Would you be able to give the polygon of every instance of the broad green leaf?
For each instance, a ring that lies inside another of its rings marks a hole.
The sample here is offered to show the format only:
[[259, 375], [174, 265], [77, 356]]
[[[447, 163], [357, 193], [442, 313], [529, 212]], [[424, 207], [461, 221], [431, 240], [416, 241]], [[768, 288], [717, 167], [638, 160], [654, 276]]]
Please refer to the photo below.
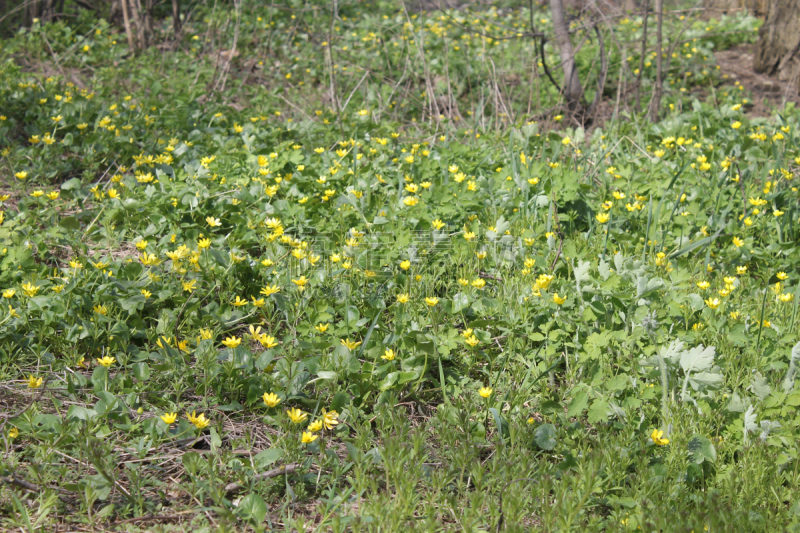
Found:
[[549, 451], [553, 450], [557, 443], [557, 433], [553, 424], [542, 424], [534, 431], [534, 440], [541, 449]]
[[681, 356], [680, 361], [680, 365], [686, 373], [706, 371], [712, 367], [716, 349], [712, 346], [706, 347], [700, 345], [684, 352]]
[[688, 442], [687, 447], [691, 458], [695, 463], [700, 464], [706, 461], [713, 463], [716, 462], [717, 456], [715, 448], [712, 442], [706, 437], [696, 433]]
[[284, 453], [282, 449], [278, 448], [268, 448], [254, 456], [254, 464], [258, 470], [264, 470], [266, 469], [283, 457]]
[[236, 513], [243, 519], [249, 521], [255, 525], [259, 525], [264, 522], [268, 509], [266, 504], [262, 498], [255, 493], [251, 493], [240, 500]]
[[609, 404], [603, 399], [595, 399], [588, 412], [587, 420], [591, 423], [605, 422], [608, 420]]

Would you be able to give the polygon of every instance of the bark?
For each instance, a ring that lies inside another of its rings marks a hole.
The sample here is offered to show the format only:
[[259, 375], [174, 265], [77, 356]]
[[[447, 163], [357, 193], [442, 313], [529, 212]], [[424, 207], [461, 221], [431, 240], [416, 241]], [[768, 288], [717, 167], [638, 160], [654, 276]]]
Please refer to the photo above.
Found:
[[129, 5], [128, 0], [121, 0], [121, 4], [122, 8], [124, 24], [129, 47], [129, 48], [132, 53], [135, 49], [135, 41], [130, 22]]
[[575, 55], [564, 14], [564, 9], [562, 0], [550, 0], [550, 4], [556, 42], [558, 46], [564, 80], [562, 87], [562, 92], [565, 98], [568, 108], [573, 112], [577, 110], [581, 102], [583, 92], [575, 60]]
[[798, 80], [800, 73], [800, 0], [771, 0], [766, 20], [764, 24], [759, 31], [759, 37], [755, 47], [754, 60], [754, 70], [773, 76], [777, 76], [781, 81], [790, 81], [796, 90], [800, 87]]
[[181, 28], [180, 11], [180, 0], [172, 0], [173, 29], [176, 36], [180, 33]]

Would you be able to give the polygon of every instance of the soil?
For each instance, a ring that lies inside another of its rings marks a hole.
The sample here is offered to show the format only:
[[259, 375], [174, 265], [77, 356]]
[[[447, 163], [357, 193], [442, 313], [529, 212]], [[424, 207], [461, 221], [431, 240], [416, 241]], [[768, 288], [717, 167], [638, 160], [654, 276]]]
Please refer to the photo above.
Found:
[[748, 112], [752, 116], [772, 116], [775, 109], [781, 109], [787, 102], [793, 102], [800, 107], [800, 94], [790, 83], [781, 81], [777, 78], [757, 73], [753, 69], [753, 45], [740, 45], [733, 48], [714, 53], [722, 75], [726, 74], [730, 77], [726, 81], [733, 85], [737, 80], [748, 91], [753, 95], [753, 105]]

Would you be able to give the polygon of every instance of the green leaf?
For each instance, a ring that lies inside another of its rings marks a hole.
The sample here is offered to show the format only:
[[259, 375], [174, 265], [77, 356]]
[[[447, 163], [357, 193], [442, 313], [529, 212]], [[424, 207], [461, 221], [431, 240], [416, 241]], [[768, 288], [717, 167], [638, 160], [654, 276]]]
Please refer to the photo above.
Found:
[[698, 464], [702, 464], [705, 460], [713, 464], [716, 460], [717, 456], [715, 448], [712, 442], [706, 437], [696, 433], [689, 441], [687, 446], [691, 459]]
[[[751, 389], [756, 396], [761, 400], [765, 400], [764, 399], [771, 394], [771, 388], [766, 378], [758, 371], [755, 375], [751, 384]], [[694, 376], [695, 378], [698, 376]]]
[[549, 451], [553, 450], [557, 443], [557, 436], [554, 424], [544, 424], [537, 427], [534, 433], [534, 440], [541, 449]]
[[712, 346], [704, 347], [700, 345], [682, 353], [680, 361], [680, 365], [686, 373], [706, 371], [712, 367], [716, 348]]
[[91, 381], [96, 392], [97, 391], [105, 390], [104, 389], [108, 380], [108, 369], [103, 366], [97, 366], [94, 370], [91, 377]]
[[132, 367], [133, 374], [136, 379], [140, 381], [146, 381], [150, 376], [150, 369], [148, 363], [144, 362], [135, 363]]
[[133, 314], [143, 307], [147, 299], [141, 294], [136, 294], [119, 302], [122, 309], [126, 311], [131, 315]]
[[284, 454], [282, 449], [278, 448], [270, 448], [257, 454], [254, 458], [254, 464], [258, 470], [264, 470], [283, 457]]
[[628, 375], [624, 374], [620, 374], [610, 379], [606, 384], [606, 389], [609, 391], [619, 391], [624, 390], [630, 385], [630, 381]]
[[587, 418], [588, 422], [593, 423], [605, 422], [608, 418], [609, 404], [603, 399], [596, 399], [592, 404], [591, 408], [589, 409]]
[[256, 525], [263, 523], [266, 517], [267, 509], [267, 505], [261, 497], [254, 493], [250, 493], [240, 501], [236, 512], [242, 519], [247, 520]]
[[458, 314], [469, 306], [469, 300], [466, 294], [459, 292], [452, 299], [452, 314]]
[[343, 392], [337, 392], [334, 397], [330, 409], [334, 411], [341, 412], [342, 408], [348, 404], [350, 400], [350, 396]]
[[576, 417], [580, 416], [583, 411], [588, 407], [588, 392], [585, 390], [581, 390], [574, 394], [572, 401], [570, 403], [567, 413], [568, 417]]
[[80, 221], [76, 217], [68, 216], [63, 218], [59, 221], [58, 225], [66, 229], [75, 230], [75, 231], [80, 230], [81, 226]]
[[498, 434], [504, 439], [509, 438], [509, 430], [507, 422], [497, 409], [491, 407], [489, 410], [493, 417], [497, 428]]

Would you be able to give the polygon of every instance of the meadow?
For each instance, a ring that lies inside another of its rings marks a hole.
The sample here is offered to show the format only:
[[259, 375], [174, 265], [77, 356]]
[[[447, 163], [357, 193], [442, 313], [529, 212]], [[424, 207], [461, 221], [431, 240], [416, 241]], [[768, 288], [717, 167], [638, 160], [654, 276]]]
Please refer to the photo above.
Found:
[[133, 51], [122, 29], [85, 11], [70, 19], [17, 29], [0, 47], [0, 529], [27, 531], [795, 531], [800, 523], [798, 336], [800, 114], [793, 104], [755, 114], [756, 95], [718, 69], [713, 52], [756, 41], [759, 20], [741, 13], [711, 20], [698, 10], [664, 13], [664, 90], [655, 121], [646, 116], [656, 84], [655, 37], [638, 14], [584, 13], [571, 22], [587, 101], [598, 101], [590, 116], [574, 117], [562, 107], [549, 8], [523, 2], [457, 8], [377, 2], [270, 4], [240, 0], [190, 5], [178, 36], [164, 13], [156, 17], [155, 45]]

